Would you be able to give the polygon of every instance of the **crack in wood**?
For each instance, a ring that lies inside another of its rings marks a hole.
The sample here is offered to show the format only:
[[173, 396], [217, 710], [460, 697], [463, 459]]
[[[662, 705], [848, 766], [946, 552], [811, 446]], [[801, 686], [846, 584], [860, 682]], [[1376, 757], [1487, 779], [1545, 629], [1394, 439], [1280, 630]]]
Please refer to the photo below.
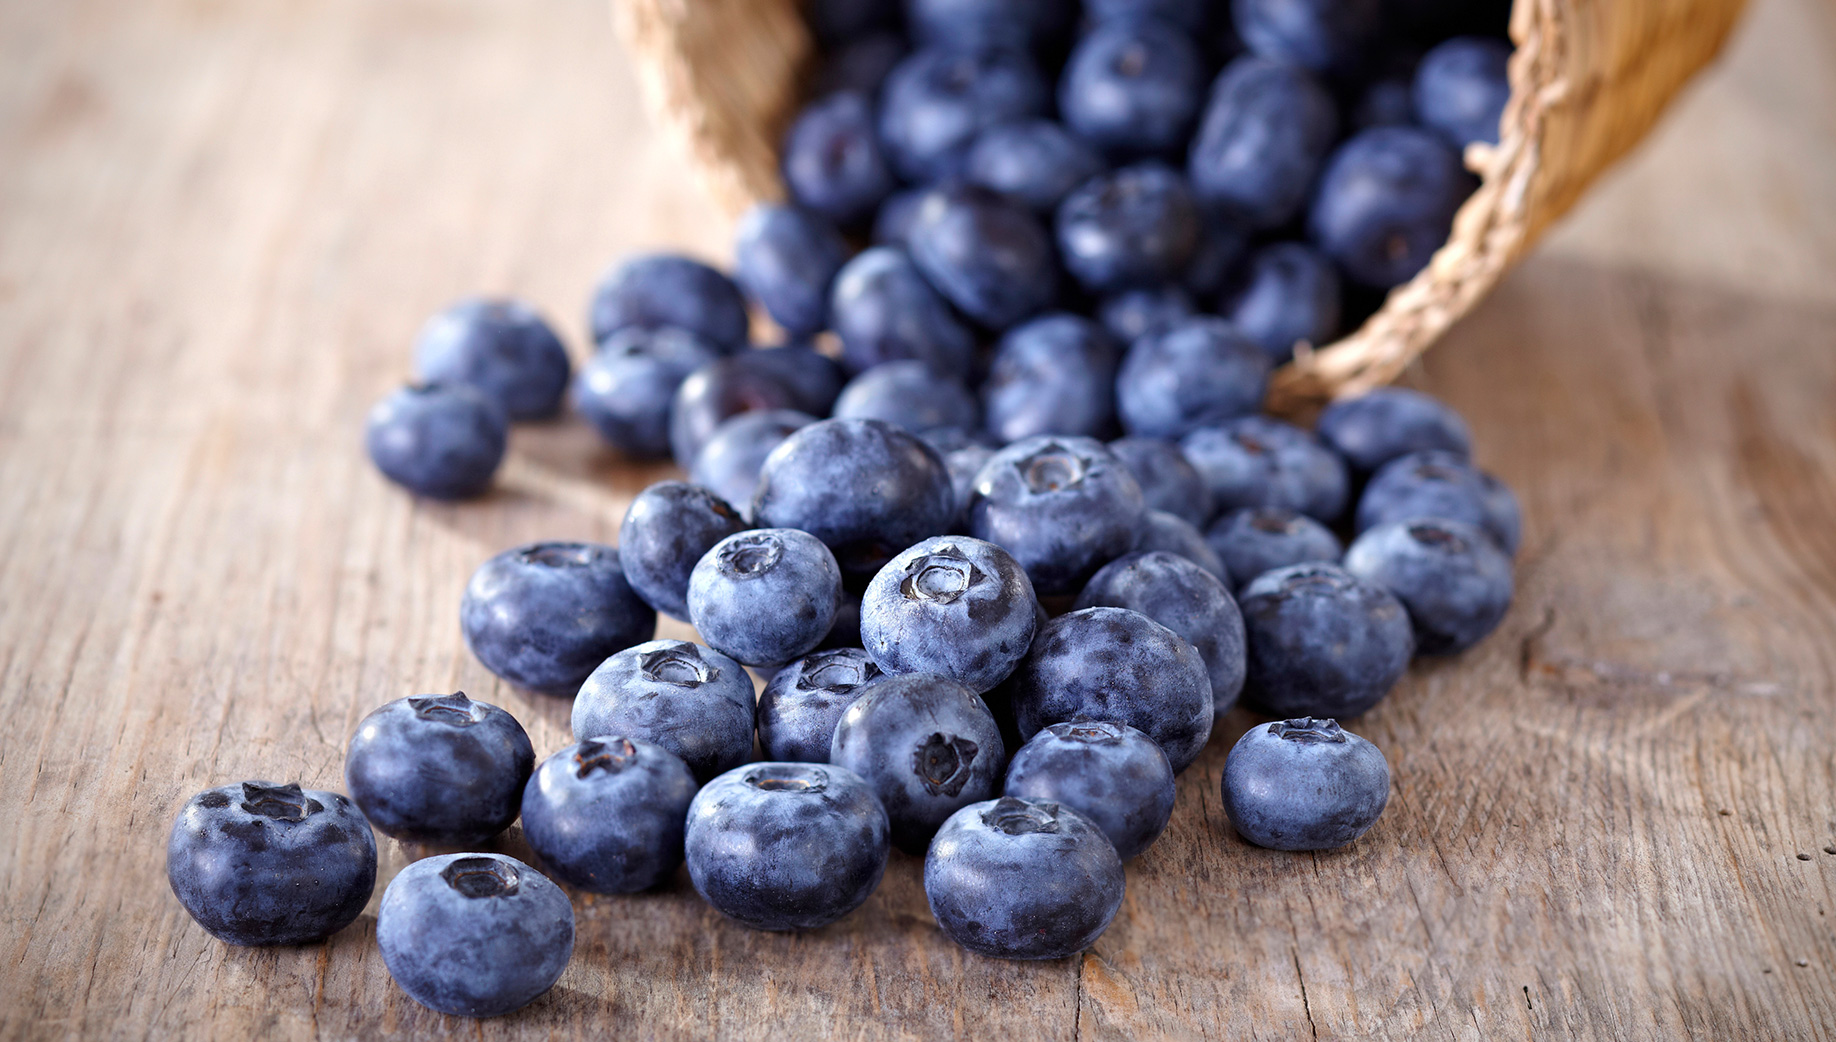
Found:
[[1311, 1012], [1310, 1003], [1298, 953], [1298, 947], [1291, 950], [1296, 977], [1300, 990], [1303, 1003], [1303, 1009], [1307, 1019], [1312, 1037], [1317, 1040], [1318, 1036], [1317, 1025]]

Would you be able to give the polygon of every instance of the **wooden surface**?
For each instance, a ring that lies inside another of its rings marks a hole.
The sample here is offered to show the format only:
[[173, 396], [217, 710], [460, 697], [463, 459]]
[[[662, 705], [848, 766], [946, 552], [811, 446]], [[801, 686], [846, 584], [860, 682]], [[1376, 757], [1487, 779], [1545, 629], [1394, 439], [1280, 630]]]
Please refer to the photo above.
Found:
[[[1543, 249], [1431, 355], [1415, 379], [1472, 417], [1482, 460], [1520, 490], [1528, 520], [1518, 602], [1499, 633], [1470, 655], [1422, 667], [1357, 727], [1392, 758], [1395, 794], [1380, 826], [1346, 852], [1302, 857], [1252, 849], [1233, 837], [1214, 792], [1225, 749], [1251, 718], [1240, 714], [1185, 776], [1169, 835], [1130, 868], [1128, 899], [1114, 926], [1082, 960], [1018, 966], [970, 957], [946, 943], [925, 913], [916, 860], [896, 855], [878, 894], [843, 923], [802, 937], [751, 933], [722, 921], [682, 881], [655, 895], [577, 900], [580, 946], [556, 990], [518, 1015], [479, 1024], [432, 1015], [395, 990], [375, 953], [370, 915], [323, 946], [256, 952], [219, 945], [186, 918], [163, 881], [163, 844], [175, 808], [196, 789], [250, 776], [338, 787], [345, 736], [370, 707], [405, 694], [461, 688], [515, 711], [544, 753], [566, 741], [566, 705], [500, 686], [463, 651], [455, 611], [466, 575], [496, 549], [533, 537], [613, 538], [625, 496], [661, 472], [623, 468], [573, 422], [517, 430], [499, 494], [475, 505], [428, 507], [383, 486], [357, 448], [365, 407], [404, 373], [408, 339], [428, 311], [470, 290], [515, 291], [547, 306], [579, 344], [584, 296], [601, 267], [626, 249], [666, 243], [719, 255], [726, 232], [640, 118], [600, 0], [326, 0], [11, 3], [0, 19], [0, 1038], [1081, 1038], [1810, 1039], [1836, 1035], [1836, 728], [1836, 93], [1836, 12], [1822, 0], [1757, 0], [1726, 61]], [[385, 841], [385, 878], [411, 854]]]

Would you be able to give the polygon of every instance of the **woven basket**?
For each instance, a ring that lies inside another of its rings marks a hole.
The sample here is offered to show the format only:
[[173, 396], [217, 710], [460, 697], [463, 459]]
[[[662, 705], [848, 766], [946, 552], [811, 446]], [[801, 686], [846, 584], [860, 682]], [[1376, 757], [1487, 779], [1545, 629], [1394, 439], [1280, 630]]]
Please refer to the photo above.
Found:
[[[1270, 408], [1288, 415], [1392, 381], [1450, 325], [1474, 305], [1604, 169], [1641, 139], [1683, 84], [1718, 53], [1745, 0], [1516, 0], [1510, 29], [1517, 46], [1509, 67], [1513, 95], [1504, 113], [1499, 146], [1471, 145], [1464, 158], [1483, 182], [1457, 214], [1450, 239], [1413, 280], [1392, 290], [1382, 308], [1352, 334], [1318, 350], [1302, 350], [1272, 381]], [[776, 144], [799, 104], [801, 75], [814, 50], [795, 0], [612, 0], [617, 19], [653, 114], [665, 129], [683, 140], [716, 200], [736, 214], [757, 201], [782, 199]]]

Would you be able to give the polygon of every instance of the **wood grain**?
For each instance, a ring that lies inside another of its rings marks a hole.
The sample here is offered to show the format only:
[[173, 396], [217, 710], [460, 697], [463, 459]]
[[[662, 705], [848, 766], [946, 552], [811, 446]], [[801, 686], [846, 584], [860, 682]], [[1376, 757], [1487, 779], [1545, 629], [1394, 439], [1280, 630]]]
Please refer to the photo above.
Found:
[[[1275, 855], [1236, 840], [1214, 793], [1225, 749], [1251, 719], [1240, 714], [1185, 776], [1169, 836], [1132, 866], [1124, 913], [1083, 959], [1019, 966], [970, 957], [945, 942], [926, 913], [915, 860], [898, 855], [869, 904], [837, 926], [800, 937], [751, 933], [720, 920], [685, 884], [634, 898], [580, 898], [578, 954], [555, 992], [517, 1015], [479, 1024], [432, 1015], [395, 990], [375, 953], [370, 915], [323, 946], [259, 952], [223, 947], [191, 923], [165, 888], [162, 845], [175, 807], [199, 787], [252, 776], [338, 786], [344, 739], [363, 712], [401, 694], [462, 689], [515, 711], [543, 753], [566, 742], [566, 706], [500, 686], [463, 651], [454, 615], [469, 570], [498, 548], [536, 537], [612, 538], [628, 494], [664, 472], [623, 466], [573, 421], [518, 430], [500, 491], [483, 503], [430, 507], [382, 485], [357, 450], [363, 411], [401, 375], [415, 325], [447, 299], [476, 290], [518, 292], [546, 306], [579, 344], [584, 297], [599, 268], [624, 251], [665, 243], [718, 256], [725, 230], [641, 121], [600, 0], [221, 3], [217, 0], [0, 6], [0, 535], [0, 1038], [1016, 1038], [1816, 1039], [1836, 1034], [1836, 771], [1830, 720], [1836, 674], [1836, 294], [1828, 289], [1836, 152], [1824, 130], [1836, 79], [1836, 31], [1820, 0], [1759, 0], [1727, 66], [1700, 87], [1654, 144], [1454, 333], [1414, 378], [1472, 416], [1483, 461], [1520, 490], [1529, 518], [1518, 602], [1500, 633], [1468, 656], [1424, 665], [1357, 727], [1390, 755], [1397, 783], [1390, 811], [1366, 840], [1328, 856]], [[1717, 130], [1762, 127], [1761, 147], [1725, 154]], [[384, 878], [421, 852], [384, 842]], [[1730, 254], [1785, 264], [1775, 279], [1732, 263]]]

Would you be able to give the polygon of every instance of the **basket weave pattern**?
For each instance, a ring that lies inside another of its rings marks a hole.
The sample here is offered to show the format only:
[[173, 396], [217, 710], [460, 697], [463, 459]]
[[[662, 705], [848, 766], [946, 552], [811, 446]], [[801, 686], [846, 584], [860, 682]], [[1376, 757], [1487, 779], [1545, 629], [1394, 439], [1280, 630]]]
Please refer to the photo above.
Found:
[[[1511, 31], [1517, 46], [1509, 67], [1513, 95], [1504, 113], [1498, 146], [1469, 146], [1465, 161], [1483, 180], [1456, 217], [1451, 237], [1422, 272], [1390, 293], [1383, 307], [1355, 331], [1330, 346], [1300, 351], [1272, 380], [1270, 409], [1288, 415], [1392, 381], [1451, 324], [1479, 301], [1602, 171], [1639, 141], [1688, 79], [1718, 53], [1746, 0], [1515, 0]], [[664, 129], [682, 140], [716, 202], [735, 214], [758, 201], [779, 201], [784, 193], [777, 166], [777, 142], [800, 101], [799, 86], [814, 49], [795, 0], [613, 0], [614, 11], [653, 114]]]

